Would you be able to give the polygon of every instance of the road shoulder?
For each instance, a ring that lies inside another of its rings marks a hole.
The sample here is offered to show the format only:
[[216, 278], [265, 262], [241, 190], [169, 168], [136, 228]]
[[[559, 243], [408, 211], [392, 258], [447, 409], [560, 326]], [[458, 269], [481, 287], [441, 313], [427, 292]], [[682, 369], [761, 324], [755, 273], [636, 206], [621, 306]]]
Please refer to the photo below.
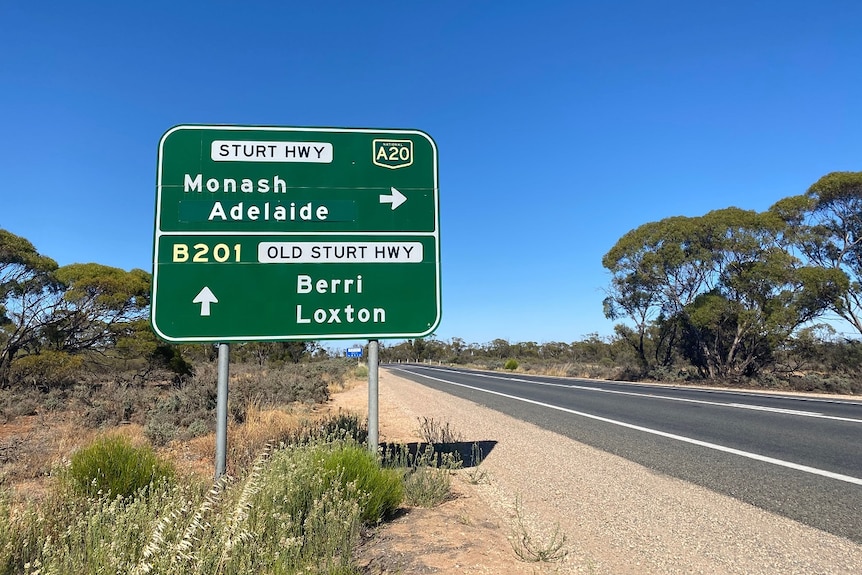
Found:
[[[456, 499], [432, 510], [414, 510], [378, 531], [377, 535], [363, 547], [361, 561], [370, 573], [532, 573], [537, 572], [615, 574], [672, 573], [747, 574], [817, 573], [830, 574], [857, 573], [862, 561], [862, 546], [676, 479], [660, 475], [643, 467], [469, 402], [397, 377], [397, 371], [380, 370], [380, 441], [418, 441], [421, 418], [447, 423], [467, 441], [487, 441], [494, 445], [480, 466], [482, 481], [464, 469], [455, 480]], [[530, 564], [517, 560], [509, 538], [524, 530], [537, 539], [550, 537], [557, 526], [566, 537], [567, 557], [562, 563]], [[362, 385], [333, 397], [333, 405], [364, 414], [367, 404], [367, 387]], [[399, 557], [401, 562], [381, 560], [382, 556]]]

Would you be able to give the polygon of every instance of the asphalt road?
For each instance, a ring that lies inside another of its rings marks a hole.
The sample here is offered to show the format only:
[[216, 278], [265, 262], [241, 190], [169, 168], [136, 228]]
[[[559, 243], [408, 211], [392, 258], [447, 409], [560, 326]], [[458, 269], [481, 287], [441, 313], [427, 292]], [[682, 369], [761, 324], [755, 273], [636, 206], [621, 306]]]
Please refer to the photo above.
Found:
[[483, 372], [412, 364], [387, 366], [405, 378], [475, 402], [674, 477], [686, 480], [862, 544], [862, 401], [780, 395]]

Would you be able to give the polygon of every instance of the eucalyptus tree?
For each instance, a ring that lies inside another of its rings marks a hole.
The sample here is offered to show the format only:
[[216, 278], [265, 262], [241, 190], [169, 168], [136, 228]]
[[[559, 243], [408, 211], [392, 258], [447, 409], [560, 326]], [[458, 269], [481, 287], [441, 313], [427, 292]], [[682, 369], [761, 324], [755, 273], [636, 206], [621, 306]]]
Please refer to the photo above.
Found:
[[543, 357], [554, 360], [559, 360], [570, 359], [573, 357], [572, 352], [572, 346], [565, 342], [559, 342], [556, 341], [552, 342], [545, 342], [541, 347]]
[[17, 355], [38, 342], [41, 329], [50, 318], [56, 301], [56, 295], [62, 291], [62, 285], [53, 274], [58, 265], [55, 261], [38, 253], [31, 242], [4, 229], [0, 229], [0, 385], [8, 385], [8, 377], [11, 364]]
[[[612, 274], [611, 285], [603, 302], [606, 317], [613, 320], [628, 318], [634, 323], [634, 330], [624, 325], [617, 326], [617, 333], [633, 345], [644, 368], [658, 364], [665, 364], [670, 356], [662, 342], [673, 341], [677, 323], [667, 321], [668, 317], [677, 317], [698, 294], [712, 288], [713, 253], [697, 239], [701, 226], [697, 219], [678, 216], [645, 224], [625, 234], [603, 258], [602, 263]], [[653, 338], [648, 336], [655, 328], [657, 332]]]
[[[691, 362], [702, 376], [713, 378], [755, 374], [772, 360], [772, 352], [802, 324], [818, 316], [846, 286], [846, 276], [842, 273], [813, 266], [804, 266], [785, 246], [786, 221], [772, 212], [758, 213], [729, 207], [699, 217], [674, 217], [646, 224], [624, 235], [603, 258], [603, 264], [612, 274], [611, 285], [604, 303], [606, 315], [612, 319], [629, 318], [635, 325], [634, 330], [618, 329], [618, 333], [629, 336], [644, 365], [660, 363], [659, 358], [668, 358], [671, 344]], [[655, 357], [647, 357], [648, 348]]]
[[486, 354], [491, 357], [499, 359], [504, 359], [512, 356], [513, 351], [511, 343], [507, 339], [499, 338], [495, 338], [494, 340], [484, 346]]
[[141, 336], [140, 326], [148, 316], [151, 279], [148, 273], [139, 269], [128, 271], [98, 264], [73, 264], [61, 267], [52, 259], [40, 254], [28, 240], [0, 228], [0, 385], [7, 385], [14, 360], [24, 354], [36, 355], [46, 350], [61, 354], [75, 354], [94, 349], [105, 350], [113, 346], [121, 339]]
[[115, 344], [120, 330], [132, 323], [145, 319], [149, 312], [151, 278], [149, 273], [139, 269], [129, 271], [94, 263], [78, 264], [59, 267], [54, 274], [61, 283], [63, 290], [62, 296], [55, 303], [53, 309], [42, 330], [43, 345], [59, 351], [74, 353], [92, 349], [105, 349]]
[[809, 188], [805, 194], [780, 200], [770, 209], [786, 221], [793, 232], [791, 238], [795, 246], [811, 264], [827, 269], [837, 269], [845, 273], [849, 280], [846, 288], [831, 305], [831, 310], [851, 324], [862, 335], [862, 172], [833, 172], [822, 177]]

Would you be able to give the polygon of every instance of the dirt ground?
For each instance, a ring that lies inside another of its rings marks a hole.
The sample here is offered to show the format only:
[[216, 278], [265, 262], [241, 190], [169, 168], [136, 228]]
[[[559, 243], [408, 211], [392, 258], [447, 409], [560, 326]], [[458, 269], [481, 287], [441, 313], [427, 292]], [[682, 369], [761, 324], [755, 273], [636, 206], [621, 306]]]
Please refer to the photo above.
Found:
[[[451, 575], [496, 574], [526, 575], [561, 572], [559, 563], [524, 562], [516, 556], [510, 538], [519, 534], [517, 515], [513, 508], [507, 513], [490, 507], [477, 490], [478, 485], [489, 482], [480, 467], [456, 471], [452, 477], [452, 492], [449, 500], [434, 508], [410, 508], [393, 520], [378, 527], [361, 545], [358, 554], [359, 565], [370, 575], [396, 574], [400, 575], [427, 574]], [[393, 397], [384, 391], [379, 398], [379, 442], [401, 443], [422, 442], [419, 417], [405, 411], [392, 401]], [[336, 409], [342, 409], [367, 416], [368, 394], [366, 382], [343, 392], [334, 394], [330, 404]], [[385, 385], [395, 380], [390, 374], [381, 373], [381, 381]]]

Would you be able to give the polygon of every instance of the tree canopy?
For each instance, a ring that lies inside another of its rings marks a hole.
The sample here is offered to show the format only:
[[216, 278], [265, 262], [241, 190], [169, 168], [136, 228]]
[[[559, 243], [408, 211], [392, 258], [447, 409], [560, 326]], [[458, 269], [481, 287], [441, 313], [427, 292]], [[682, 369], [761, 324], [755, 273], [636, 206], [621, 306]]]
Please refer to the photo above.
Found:
[[782, 199], [770, 209], [786, 222], [791, 232], [789, 236], [794, 248], [814, 266], [825, 269], [840, 270], [846, 275], [849, 281], [837, 298], [831, 302], [830, 309], [845, 320], [862, 335], [862, 172], [833, 172], [822, 177], [809, 188], [805, 194]]
[[38, 253], [34, 246], [27, 240], [0, 228], [0, 385], [5, 384], [12, 361], [20, 351], [37, 343], [41, 329], [50, 319], [55, 297], [61, 290], [61, 284], [52, 273], [58, 268], [55, 261]]
[[[838, 270], [804, 265], [786, 246], [787, 222], [774, 212], [757, 213], [733, 208], [713, 211], [701, 217], [673, 217], [645, 224], [624, 235], [603, 258], [603, 264], [612, 274], [611, 285], [604, 303], [606, 316], [612, 319], [628, 317], [635, 323], [635, 330], [618, 329], [619, 334], [629, 337], [645, 366], [662, 358], [671, 361], [667, 346], [672, 345], [706, 377], [753, 375], [770, 362], [772, 351], [798, 327], [816, 317], [838, 297], [847, 284], [847, 276]], [[653, 357], [647, 355], [647, 338], [653, 342]]]
[[128, 327], [146, 317], [148, 307], [151, 277], [147, 272], [137, 269], [128, 272], [120, 269], [93, 263], [58, 267], [55, 261], [40, 254], [30, 242], [5, 230], [0, 229], [0, 385], [7, 385], [9, 372], [15, 358], [23, 352], [35, 354], [45, 350], [69, 354], [112, 346]]

